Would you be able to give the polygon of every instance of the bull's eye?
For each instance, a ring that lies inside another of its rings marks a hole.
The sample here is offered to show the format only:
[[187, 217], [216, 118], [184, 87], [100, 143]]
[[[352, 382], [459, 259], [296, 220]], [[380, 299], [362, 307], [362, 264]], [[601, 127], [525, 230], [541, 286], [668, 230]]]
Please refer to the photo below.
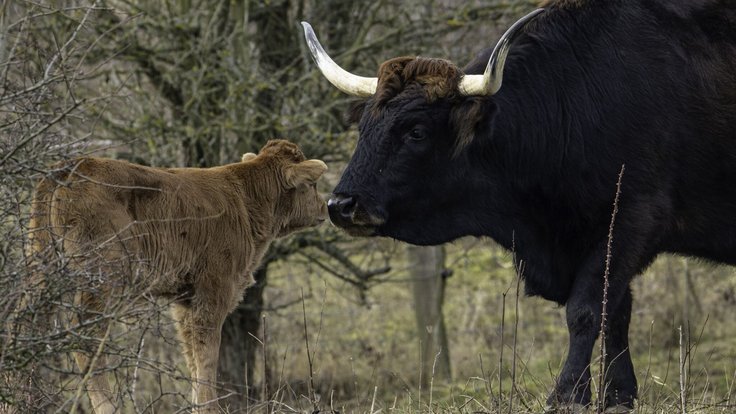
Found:
[[423, 127], [416, 126], [418, 127], [415, 127], [410, 131], [408, 135], [411, 140], [421, 140], [425, 138], [426, 137], [425, 130]]

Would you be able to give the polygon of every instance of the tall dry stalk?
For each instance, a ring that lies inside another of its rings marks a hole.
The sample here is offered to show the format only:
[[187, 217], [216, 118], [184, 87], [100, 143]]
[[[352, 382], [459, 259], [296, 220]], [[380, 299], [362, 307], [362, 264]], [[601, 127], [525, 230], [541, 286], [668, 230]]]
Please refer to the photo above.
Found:
[[503, 376], [503, 358], [504, 344], [505, 322], [505, 308], [506, 298], [508, 290], [502, 293], [502, 299], [501, 303], [502, 307], [501, 318], [500, 346], [499, 354], [499, 372], [498, 376], [499, 386], [499, 396], [497, 404], [498, 406], [498, 412], [501, 413], [502, 409], [502, 392], [503, 388], [502, 384]]
[[616, 216], [618, 212], [622, 181], [626, 165], [622, 165], [618, 178], [613, 206], [607, 239], [605, 266], [603, 277], [603, 291], [601, 317], [601, 321], [599, 335], [600, 340], [599, 363], [597, 413], [602, 414], [605, 408], [605, 395], [606, 387], [605, 383], [606, 377], [606, 366], [607, 352], [605, 343], [606, 339], [607, 309], [610, 269], [612, 254], [613, 235]]
[[683, 332], [682, 325], [678, 326], [679, 346], [679, 393], [681, 408], [681, 413], [686, 414], [687, 389], [686, 385], [687, 379], [687, 373], [685, 367], [687, 361], [687, 357], [685, 349], [685, 345], [683, 342]]
[[511, 388], [509, 398], [509, 414], [513, 414], [513, 399], [516, 386], [516, 368], [517, 346], [519, 318], [519, 308], [520, 286], [520, 281], [523, 276], [524, 266], [524, 262], [520, 261], [517, 269], [516, 276], [515, 308], [512, 354]]
[[310, 350], [308, 329], [307, 325], [306, 310], [303, 289], [301, 291], [301, 296], [303, 315], [303, 319], [304, 337], [306, 348], [307, 357], [309, 374], [309, 378], [308, 387], [310, 402], [312, 403], [314, 412], [319, 412], [319, 406], [316, 394], [314, 383], [314, 372], [313, 365], [312, 354]]
[[263, 382], [262, 399], [266, 405], [266, 412], [269, 413], [271, 412], [271, 397], [269, 387], [269, 381], [268, 360], [267, 356], [268, 354], [268, 350], [267, 346], [268, 342], [267, 329], [267, 319], [266, 314], [262, 314], [262, 324], [263, 334], [262, 338], [263, 354]]

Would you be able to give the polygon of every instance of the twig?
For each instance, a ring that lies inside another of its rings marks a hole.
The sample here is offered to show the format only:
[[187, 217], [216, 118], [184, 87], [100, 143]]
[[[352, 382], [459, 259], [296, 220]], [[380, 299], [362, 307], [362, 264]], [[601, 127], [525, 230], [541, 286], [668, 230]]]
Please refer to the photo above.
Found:
[[301, 293], [303, 309], [304, 340], [305, 340], [309, 372], [309, 397], [313, 406], [313, 411], [317, 412], [319, 411], [318, 406], [315, 390], [313, 378], [313, 363], [309, 345], [308, 326], [307, 328], [306, 310], [303, 289], [301, 289]]
[[[501, 334], [499, 364], [499, 388], [498, 411], [500, 413], [502, 409], [502, 387], [503, 365], [504, 338], [505, 332], [505, 304], [507, 295], [511, 288], [510, 285], [502, 295], [502, 307]], [[515, 238], [515, 232], [512, 232], [512, 247], [511, 249], [514, 263], [517, 263], [516, 257]], [[523, 263], [519, 263], [517, 266], [517, 273], [519, 268]]]
[[509, 399], [509, 414], [513, 414], [513, 398], [516, 385], [516, 364], [517, 342], [519, 318], [519, 305], [520, 281], [523, 275], [524, 267], [524, 262], [520, 261], [518, 268], [517, 275], [515, 306], [514, 329], [512, 356], [512, 368], [511, 377], [512, 381]]
[[263, 337], [263, 382], [264, 383], [263, 390], [263, 394], [262, 398], [266, 405], [266, 410], [267, 414], [271, 413], [271, 408], [269, 388], [268, 380], [269, 378], [267, 358], [267, 333], [266, 314], [262, 315]]
[[311, 242], [306, 239], [302, 239], [311, 245], [314, 246], [335, 260], [351, 274], [355, 276], [355, 279], [345, 275], [312, 256], [307, 254], [303, 251], [299, 249], [298, 253], [312, 263], [323, 269], [339, 279], [351, 284], [355, 287], [361, 289], [366, 289], [366, 283], [376, 276], [388, 273], [392, 269], [388, 266], [372, 269], [363, 270], [358, 266], [349, 258], [332, 244]]
[[136, 387], [139, 377], [139, 369], [145, 342], [145, 332], [148, 328], [144, 328], [144, 333], [140, 337], [138, 344], [138, 351], [136, 354], [136, 358], [134, 366], [133, 375], [133, 379], [130, 387], [131, 389], [131, 399], [136, 410], [136, 411], [140, 411], [135, 401]]
[[101, 374], [95, 372], [94, 366], [100, 358], [104, 356], [104, 348], [110, 336], [112, 323], [108, 321], [104, 335], [100, 338], [100, 342], [93, 356], [88, 360], [85, 374], [76, 390], [76, 394], [74, 398], [74, 402], [69, 412], [72, 414], [76, 413], [78, 408], [79, 402], [81, 400], [82, 394], [86, 387], [92, 376]]
[[505, 305], [506, 297], [508, 290], [502, 294], [502, 303], [501, 326], [500, 345], [499, 368], [499, 390], [498, 409], [499, 414], [502, 408], [502, 393], [503, 363], [504, 340], [505, 324]]
[[493, 399], [492, 394], [492, 389], [490, 377], [490, 371], [487, 377], [484, 368], [483, 363], [482, 354], [478, 354], [481, 373], [488, 396], [488, 406], [490, 407], [492, 403]]
[[55, 118], [39, 129], [22, 140], [0, 160], [0, 166], [4, 165], [15, 153], [26, 145], [35, 138], [43, 133], [54, 125], [59, 122], [85, 102], [85, 100], [75, 101], [71, 106], [67, 108]]
[[687, 414], [686, 407], [686, 386], [687, 376], [685, 368], [687, 357], [683, 343], [683, 334], [682, 325], [678, 326], [679, 342], [679, 376], [680, 388], [681, 412], [683, 414]]
[[81, 29], [83, 28], [92, 10], [98, 9], [99, 0], [87, 9], [85, 14], [83, 18], [65, 44], [59, 49], [57, 53], [51, 60], [47, 66], [44, 73], [44, 81], [48, 78], [56, 62], [61, 56], [62, 54], [76, 38]]
[[419, 370], [418, 393], [418, 400], [417, 411], [420, 412], [422, 411], [421, 403], [422, 395], [423, 370], [424, 365], [423, 362], [424, 358], [423, 351], [423, 345], [421, 339], [419, 341]]
[[610, 268], [612, 253], [613, 234], [616, 216], [618, 212], [622, 180], [626, 166], [622, 164], [618, 178], [607, 240], [605, 267], [603, 278], [603, 291], [601, 317], [601, 321], [599, 334], [600, 340], [599, 379], [597, 409], [597, 413], [603, 413], [605, 402], [605, 374], [607, 351], [605, 343], [606, 339], [607, 309]]
[[429, 403], [429, 410], [430, 414], [432, 413], [433, 391], [433, 384], [435, 372], [436, 364], [440, 355], [442, 351], [442, 349], [440, 349], [435, 356], [433, 363], [432, 369], [432, 373], [430, 379]]
[[369, 413], [372, 414], [374, 413], [374, 409], [376, 400], [377, 390], [378, 386], [374, 386], [374, 391], [370, 409]]

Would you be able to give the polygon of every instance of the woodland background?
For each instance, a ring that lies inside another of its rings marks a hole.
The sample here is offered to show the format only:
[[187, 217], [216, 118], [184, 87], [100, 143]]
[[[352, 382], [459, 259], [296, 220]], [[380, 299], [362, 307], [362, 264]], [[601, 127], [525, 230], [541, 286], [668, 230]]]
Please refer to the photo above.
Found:
[[[308, 157], [324, 159], [332, 169], [320, 185], [325, 194], [331, 191], [355, 144], [357, 132], [343, 116], [352, 102], [321, 77], [309, 56], [299, 22], [309, 21], [333, 59], [351, 71], [371, 77], [384, 59], [417, 54], [449, 58], [462, 66], [483, 48], [491, 46], [505, 27], [536, 6], [534, 1], [385, 0], [366, 2], [339, 0], [155, 0], [39, 1], [5, 0], [0, 9], [0, 320], [6, 321], [0, 329], [0, 412], [90, 412], [84, 389], [85, 374], [74, 365], [68, 352], [89, 343], [84, 327], [55, 324], [21, 332], [12, 321], [31, 268], [31, 257], [24, 252], [32, 188], [54, 162], [92, 153], [154, 166], [210, 166], [239, 161], [241, 153], [257, 151], [269, 138], [287, 138], [300, 144]], [[220, 362], [222, 406], [227, 412], [316, 412], [539, 412], [565, 357], [567, 337], [563, 309], [548, 302], [524, 296], [510, 254], [488, 240], [464, 239], [436, 248], [417, 248], [387, 239], [353, 239], [328, 224], [275, 243], [239, 309], [226, 321]], [[640, 387], [640, 412], [733, 412], [736, 371], [736, 282], [733, 269], [669, 255], [661, 258], [634, 283], [635, 301], [630, 340]], [[119, 322], [103, 350], [114, 358], [121, 412], [184, 412], [190, 407], [186, 368], [178, 352], [171, 319], [164, 302], [146, 302], [103, 316]], [[68, 295], [93, 283], [58, 264], [42, 269], [48, 277], [44, 304], [22, 316], [34, 321], [69, 305]]]

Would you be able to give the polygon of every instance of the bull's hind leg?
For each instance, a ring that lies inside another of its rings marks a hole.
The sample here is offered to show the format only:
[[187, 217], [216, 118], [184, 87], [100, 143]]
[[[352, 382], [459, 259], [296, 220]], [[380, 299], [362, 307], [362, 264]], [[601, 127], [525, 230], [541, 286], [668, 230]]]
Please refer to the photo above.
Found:
[[[91, 325], [90, 337], [100, 338], [100, 342], [91, 347], [85, 352], [74, 352], [74, 357], [80, 369], [84, 374], [86, 380], [84, 384], [92, 404], [93, 409], [96, 414], [112, 414], [116, 412], [115, 398], [104, 370], [106, 366], [106, 358], [104, 348], [109, 326], [109, 321], [101, 321]], [[72, 318], [72, 326], [80, 327], [94, 318], [100, 315], [104, 308], [104, 304], [95, 296], [88, 292], [81, 292], [76, 295], [75, 303], [79, 308]]]

